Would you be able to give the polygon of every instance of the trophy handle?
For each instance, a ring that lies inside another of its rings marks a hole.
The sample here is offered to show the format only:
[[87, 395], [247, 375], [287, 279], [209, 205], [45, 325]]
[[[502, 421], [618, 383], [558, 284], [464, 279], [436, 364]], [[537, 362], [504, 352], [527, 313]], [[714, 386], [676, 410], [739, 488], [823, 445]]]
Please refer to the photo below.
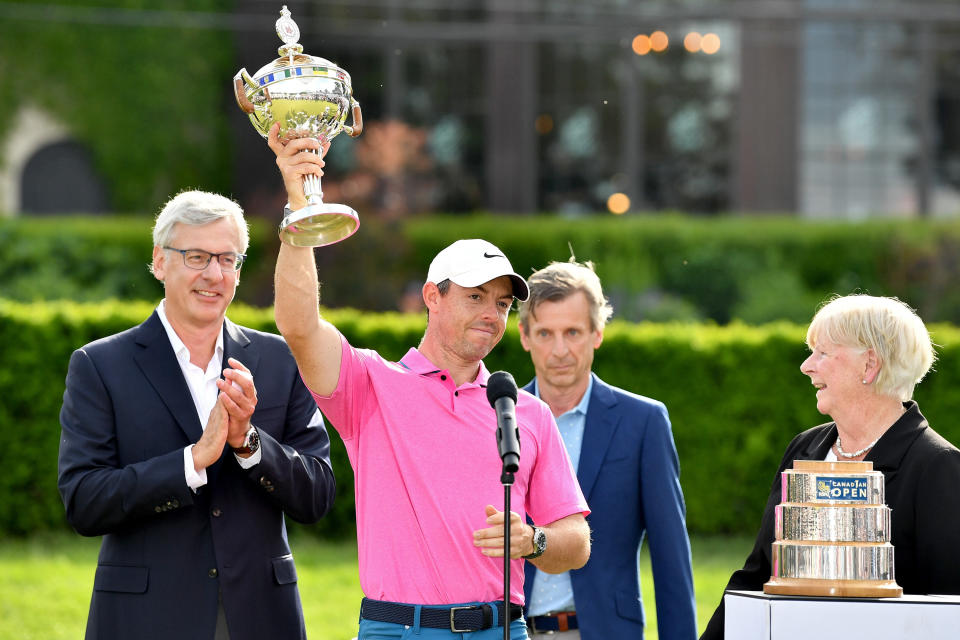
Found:
[[249, 87], [256, 90], [260, 87], [253, 78], [251, 78], [245, 68], [241, 68], [234, 77], [234, 92], [236, 100], [241, 110], [248, 114], [252, 114], [255, 110], [254, 106], [247, 96], [245, 87]]
[[362, 133], [363, 127], [363, 122], [361, 108], [358, 102], [351, 97], [352, 115], [352, 126], [343, 125], [343, 130], [351, 137], [357, 137]]

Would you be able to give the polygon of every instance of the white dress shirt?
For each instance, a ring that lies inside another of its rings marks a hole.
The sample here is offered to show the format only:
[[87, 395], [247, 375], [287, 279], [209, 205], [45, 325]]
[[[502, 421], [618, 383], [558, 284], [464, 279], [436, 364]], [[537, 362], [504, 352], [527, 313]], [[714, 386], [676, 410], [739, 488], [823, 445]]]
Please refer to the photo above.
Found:
[[[165, 313], [165, 300], [161, 300], [157, 308], [158, 315], [164, 327], [193, 400], [202, 429], [205, 429], [211, 411], [216, 403], [219, 392], [216, 382], [222, 376], [223, 354], [223, 331], [219, 331], [214, 353], [204, 370], [190, 362], [190, 352], [171, 325]], [[207, 483], [206, 469], [195, 470], [191, 451], [193, 444], [184, 448], [184, 468], [186, 484], [194, 491]], [[246, 459], [234, 454], [242, 468], [249, 468], [260, 462], [262, 452], [258, 450]]]

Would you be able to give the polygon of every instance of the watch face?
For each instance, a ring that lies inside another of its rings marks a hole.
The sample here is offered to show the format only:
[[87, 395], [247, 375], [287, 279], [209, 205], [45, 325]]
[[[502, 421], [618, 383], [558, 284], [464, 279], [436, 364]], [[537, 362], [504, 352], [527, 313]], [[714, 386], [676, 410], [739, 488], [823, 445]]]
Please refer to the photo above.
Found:
[[259, 448], [260, 444], [258, 432], [254, 429], [252, 429], [248, 432], [246, 440], [245, 445], [249, 450], [252, 453], [256, 452]]
[[254, 428], [251, 428], [247, 433], [241, 446], [234, 449], [235, 452], [241, 454], [254, 454], [259, 448], [260, 444], [258, 431]]
[[523, 557], [529, 559], [533, 559], [538, 557], [543, 554], [546, 548], [547, 544], [545, 532], [538, 527], [531, 525], [534, 531], [532, 540], [534, 549], [531, 554]]

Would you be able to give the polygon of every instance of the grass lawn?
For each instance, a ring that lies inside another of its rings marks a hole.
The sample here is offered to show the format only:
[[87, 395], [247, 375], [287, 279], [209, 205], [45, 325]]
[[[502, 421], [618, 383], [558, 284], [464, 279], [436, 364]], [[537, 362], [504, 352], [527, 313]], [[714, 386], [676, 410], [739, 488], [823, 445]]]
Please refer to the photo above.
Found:
[[[20, 540], [3, 540], [0, 547], [0, 640], [75, 640], [83, 636], [99, 541], [68, 534], [59, 534]], [[292, 542], [298, 568], [300, 589], [309, 637], [316, 640], [349, 640], [356, 635], [359, 602], [361, 597], [356, 568], [357, 557], [355, 542], [325, 542], [299, 536]], [[692, 543], [698, 614], [698, 628], [702, 630], [719, 600], [730, 573], [741, 565], [753, 542], [744, 538], [693, 538]], [[641, 558], [641, 576], [648, 623], [646, 639], [656, 639], [656, 615], [649, 559], [644, 553]]]

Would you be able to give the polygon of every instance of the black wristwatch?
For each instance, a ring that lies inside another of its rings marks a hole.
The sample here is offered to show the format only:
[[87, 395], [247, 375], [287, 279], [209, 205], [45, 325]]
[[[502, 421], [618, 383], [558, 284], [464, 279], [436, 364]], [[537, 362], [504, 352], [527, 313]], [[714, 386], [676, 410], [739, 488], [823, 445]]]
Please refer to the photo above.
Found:
[[259, 435], [255, 427], [251, 426], [247, 433], [241, 447], [232, 448], [235, 454], [252, 454], [259, 450], [260, 446], [260, 442]]
[[537, 558], [545, 552], [547, 545], [546, 533], [540, 528], [534, 525], [530, 525], [533, 530], [533, 543], [534, 551], [530, 554], [523, 556], [523, 558], [528, 560]]

